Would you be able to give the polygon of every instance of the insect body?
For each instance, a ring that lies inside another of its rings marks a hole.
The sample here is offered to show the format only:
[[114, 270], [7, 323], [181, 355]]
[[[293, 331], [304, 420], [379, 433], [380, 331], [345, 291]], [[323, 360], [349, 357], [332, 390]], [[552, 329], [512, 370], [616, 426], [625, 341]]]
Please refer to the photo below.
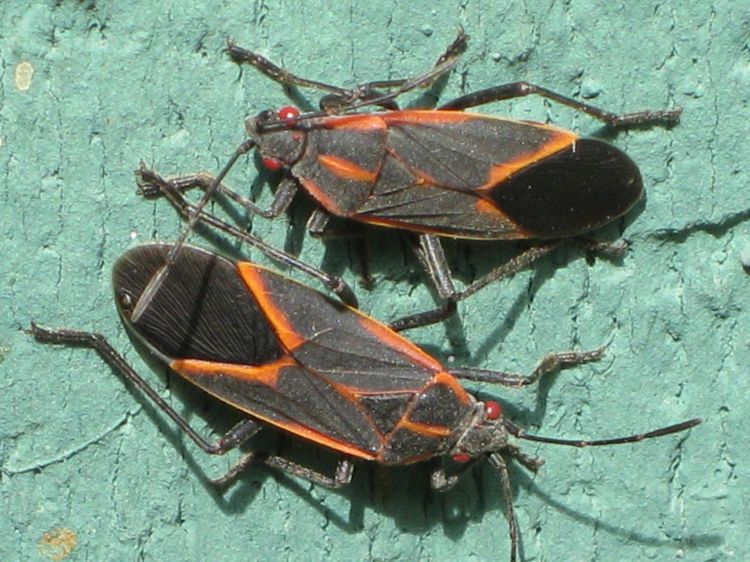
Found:
[[[283, 85], [317, 88], [331, 93], [321, 101], [321, 112], [301, 114], [293, 107], [264, 111], [245, 122], [249, 138], [238, 148], [218, 176], [190, 175], [168, 180], [177, 191], [196, 186], [206, 191], [169, 259], [170, 264], [212, 193], [222, 190], [256, 214], [274, 218], [288, 207], [300, 186], [319, 204], [307, 225], [314, 234], [322, 232], [330, 215], [417, 233], [419, 240], [418, 255], [447, 305], [427, 314], [418, 314], [399, 325], [399, 329], [429, 323], [453, 313], [456, 302], [501, 276], [506, 276], [548, 252], [555, 243], [537, 243], [511, 267], [501, 266], [461, 291], [456, 289], [438, 236], [467, 239], [552, 241], [584, 234], [623, 215], [643, 196], [643, 182], [637, 166], [624, 152], [605, 142], [543, 124], [468, 113], [464, 109], [519, 96], [539, 95], [588, 114], [614, 127], [677, 122], [681, 109], [616, 115], [527, 82], [515, 82], [470, 93], [431, 110], [400, 110], [394, 100], [404, 92], [430, 84], [453, 67], [466, 46], [467, 37], [462, 31], [429, 72], [412, 79], [374, 82], [347, 89], [295, 76], [257, 54], [229, 42], [228, 51], [235, 61], [249, 63]], [[221, 182], [239, 156], [256, 148], [265, 167], [284, 172], [270, 208], [263, 209], [224, 186]], [[159, 194], [159, 183], [151, 172], [139, 175], [144, 194]], [[386, 111], [351, 113], [370, 106], [386, 107]]]
[[127, 328], [174, 371], [209, 394], [239, 410], [245, 417], [215, 444], [201, 437], [99, 334], [69, 330], [49, 330], [33, 324], [29, 332], [41, 342], [93, 347], [116, 370], [153, 401], [207, 453], [222, 454], [246, 441], [267, 424], [343, 455], [333, 476], [324, 475], [279, 456], [250, 452], [218, 483], [226, 483], [255, 460], [326, 486], [339, 487], [351, 479], [354, 459], [398, 466], [442, 457], [454, 461], [436, 467], [430, 480], [434, 489], [451, 488], [473, 463], [486, 458], [499, 472], [505, 497], [511, 540], [511, 561], [517, 558], [518, 534], [511, 498], [507, 459], [514, 459], [534, 471], [543, 461], [523, 454], [513, 440], [526, 439], [581, 447], [631, 442], [684, 430], [701, 422], [692, 420], [640, 435], [592, 442], [533, 437], [504, 417], [499, 402], [479, 400], [462, 386], [461, 379], [516, 386], [528, 385], [552, 370], [599, 359], [601, 351], [553, 354], [545, 357], [530, 376], [479, 369], [450, 369], [400, 335], [371, 318], [308, 287], [252, 263], [235, 262], [191, 246], [184, 246], [157, 290], [135, 320], [133, 313], [174, 247], [165, 243], [134, 247], [115, 263], [113, 278], [117, 307]]
[[624, 214], [642, 196], [643, 186], [638, 168], [626, 154], [604, 141], [580, 138], [571, 132], [544, 125], [454, 111], [426, 111], [414, 110], [313, 118], [296, 124], [291, 116], [288, 128], [266, 130], [267, 120], [278, 121], [278, 114], [266, 112], [247, 122], [247, 130], [266, 165], [283, 166], [328, 213], [364, 222], [443, 236], [479, 239], [561, 238], [588, 232]]

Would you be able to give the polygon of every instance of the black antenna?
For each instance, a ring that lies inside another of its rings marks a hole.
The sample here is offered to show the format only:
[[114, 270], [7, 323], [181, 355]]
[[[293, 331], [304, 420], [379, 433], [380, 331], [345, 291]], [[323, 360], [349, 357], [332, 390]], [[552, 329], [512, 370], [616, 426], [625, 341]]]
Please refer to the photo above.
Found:
[[703, 422], [699, 417], [676, 424], [650, 431], [646, 433], [608, 439], [596, 440], [591, 441], [587, 440], [575, 440], [552, 438], [545, 437], [528, 434], [524, 429], [517, 426], [507, 420], [504, 421], [505, 428], [513, 435], [518, 438], [543, 443], [564, 445], [582, 448], [592, 446], [600, 446], [633, 443], [641, 441], [646, 439], [668, 435], [689, 429]]
[[254, 140], [248, 139], [237, 148], [220, 172], [206, 190], [190, 215], [185, 226], [166, 257], [165, 263], [151, 279], [132, 312], [130, 320], [135, 323], [150, 305], [169, 272], [169, 268], [173, 266], [186, 242], [188, 237], [194, 229], [199, 220], [201, 213], [218, 189], [219, 185], [238, 159], [257, 145]]

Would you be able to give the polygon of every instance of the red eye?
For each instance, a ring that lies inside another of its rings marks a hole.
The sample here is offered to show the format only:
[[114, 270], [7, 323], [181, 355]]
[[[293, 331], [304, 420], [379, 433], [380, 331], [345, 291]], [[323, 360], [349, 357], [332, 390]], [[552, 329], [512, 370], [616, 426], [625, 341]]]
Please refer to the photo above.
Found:
[[266, 156], [262, 158], [262, 163], [265, 168], [271, 171], [278, 171], [286, 165], [280, 160], [272, 157]]
[[279, 119], [285, 121], [292, 121], [296, 119], [300, 115], [300, 111], [296, 107], [292, 106], [284, 106], [278, 110], [277, 114]]
[[453, 460], [458, 463], [465, 463], [471, 460], [473, 458], [467, 453], [457, 453], [452, 456]]
[[499, 403], [495, 401], [487, 401], [485, 404], [485, 412], [487, 419], [492, 420], [496, 420], [500, 418], [502, 414], [502, 409]]

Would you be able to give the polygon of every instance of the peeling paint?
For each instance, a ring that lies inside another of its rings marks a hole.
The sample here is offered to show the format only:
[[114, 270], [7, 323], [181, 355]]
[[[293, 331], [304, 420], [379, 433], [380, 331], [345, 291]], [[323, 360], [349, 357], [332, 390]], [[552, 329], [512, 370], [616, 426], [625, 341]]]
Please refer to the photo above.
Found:
[[32, 82], [32, 77], [34, 73], [34, 68], [31, 62], [27, 61], [21, 61], [16, 66], [14, 72], [14, 84], [19, 91], [27, 91], [30, 89]]
[[53, 529], [43, 534], [38, 543], [38, 548], [41, 555], [46, 558], [55, 562], [60, 562], [69, 556], [75, 548], [77, 541], [77, 536], [72, 530], [62, 527]]

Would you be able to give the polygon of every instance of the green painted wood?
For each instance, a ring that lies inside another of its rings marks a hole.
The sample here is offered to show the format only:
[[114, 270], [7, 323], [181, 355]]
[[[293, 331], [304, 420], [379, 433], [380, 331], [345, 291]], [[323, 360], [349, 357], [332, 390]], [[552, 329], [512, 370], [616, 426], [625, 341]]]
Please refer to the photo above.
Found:
[[[632, 246], [620, 265], [598, 259], [590, 266], [577, 248], [558, 251], [532, 271], [484, 290], [460, 306], [460, 321], [414, 332], [413, 339], [456, 364], [527, 371], [546, 352], [608, 345], [603, 361], [567, 371], [531, 390], [481, 389], [505, 400], [507, 412], [540, 435], [593, 438], [629, 434], [701, 415], [707, 422], [688, 434], [630, 446], [591, 450], [524, 444], [524, 449], [548, 460], [536, 477], [514, 468], [514, 493], [526, 561], [747, 560], [748, 466], [745, 423], [749, 387], [750, 279], [741, 264], [750, 251], [748, 96], [750, 89], [749, 7], [744, 3], [542, 2], [275, 2], [14, 2], [0, 4], [0, 426], [0, 560], [45, 560], [57, 554], [44, 533], [67, 528], [78, 538], [68, 560], [506, 560], [509, 549], [498, 476], [485, 467], [444, 497], [429, 490], [426, 467], [381, 470], [362, 465], [351, 488], [336, 493], [258, 469], [223, 495], [211, 490], [204, 478], [223, 473], [235, 457], [208, 459], [87, 351], [38, 346], [21, 331], [31, 321], [101, 331], [202, 431], [216, 434], [233, 422], [232, 413], [174, 381], [147, 366], [122, 331], [111, 298], [109, 268], [124, 249], [143, 241], [176, 237], [180, 223], [166, 203], [139, 201], [131, 174], [141, 159], [165, 173], [217, 170], [243, 137], [243, 119], [262, 109], [289, 103], [281, 88], [251, 69], [239, 70], [221, 51], [228, 36], [303, 75], [342, 84], [413, 75], [427, 69], [462, 24], [472, 37], [470, 48], [445, 87], [442, 98], [507, 81], [526, 79], [615, 111], [685, 107], [680, 126], [623, 132], [610, 138], [641, 166], [649, 196], [627, 219], [597, 234], [602, 240], [624, 236]], [[370, 239], [374, 286], [358, 290], [364, 310], [388, 320], [432, 304], [431, 295], [399, 235], [374, 230]], [[300, 204], [286, 219], [254, 221], [254, 232], [357, 284], [357, 245], [342, 239], [323, 244], [302, 236], [306, 207]], [[483, 111], [551, 122], [588, 134], [602, 134], [599, 124], [572, 111], [531, 98], [487, 107]], [[507, 244], [449, 244], [447, 249], [464, 282], [510, 253]], [[331, 460], [314, 450], [271, 435], [261, 441], [316, 466]], [[228, 181], [246, 194], [259, 174], [252, 160], [241, 163]], [[213, 241], [194, 235], [193, 242], [210, 247]]]

